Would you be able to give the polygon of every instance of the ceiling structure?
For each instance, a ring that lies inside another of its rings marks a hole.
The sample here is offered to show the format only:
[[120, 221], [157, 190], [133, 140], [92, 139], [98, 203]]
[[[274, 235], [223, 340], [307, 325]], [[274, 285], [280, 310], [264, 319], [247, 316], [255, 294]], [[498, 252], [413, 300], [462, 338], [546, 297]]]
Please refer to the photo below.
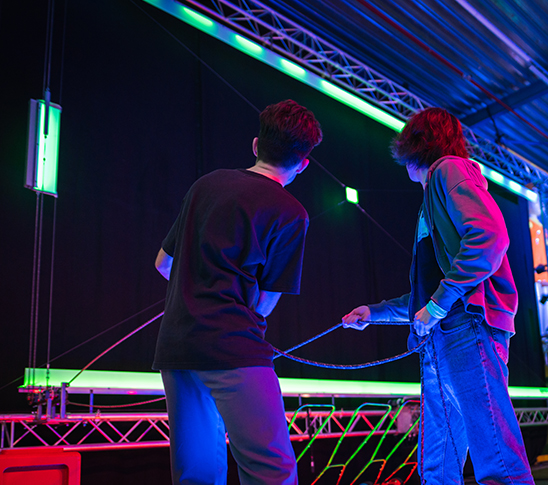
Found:
[[402, 86], [429, 104], [448, 109], [477, 134], [509, 149], [548, 171], [548, 38], [548, 2], [544, 0], [347, 0], [275, 1], [264, 2], [284, 15], [314, 32]]
[[[322, 75], [326, 73], [340, 85], [364, 96], [384, 108], [388, 107], [403, 120], [415, 111], [428, 106], [441, 106], [456, 115], [468, 129], [467, 137], [477, 148], [472, 152], [493, 168], [502, 168], [502, 172], [522, 183], [532, 182], [546, 192], [548, 184], [548, 83], [548, 2], [544, 0], [405, 0], [290, 0], [286, 1], [272, 0], [180, 0], [181, 4], [195, 8], [266, 44], [301, 63], [306, 63]], [[318, 58], [312, 59], [312, 50], [320, 51]]]

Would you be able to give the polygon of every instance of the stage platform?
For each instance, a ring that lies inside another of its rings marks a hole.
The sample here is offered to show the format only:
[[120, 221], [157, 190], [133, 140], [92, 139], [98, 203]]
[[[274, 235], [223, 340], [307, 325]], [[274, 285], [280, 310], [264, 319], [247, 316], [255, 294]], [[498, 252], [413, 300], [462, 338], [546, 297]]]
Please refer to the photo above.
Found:
[[[164, 392], [160, 374], [156, 372], [84, 371], [72, 369], [26, 369], [24, 384], [18, 389], [23, 393], [28, 393], [35, 403], [35, 413], [0, 415], [0, 450], [29, 450], [45, 449], [78, 452], [165, 448], [169, 446], [169, 425], [166, 412], [150, 411], [139, 406], [135, 412], [127, 412], [127, 406], [145, 402], [165, 410], [163, 399]], [[312, 459], [312, 453], [324, 453], [324, 464], [313, 474], [330, 473], [342, 464], [338, 463], [346, 452], [344, 463], [361, 463], [367, 473], [380, 466], [378, 473], [404, 477], [403, 483], [412, 483], [412, 477], [416, 477], [416, 454], [418, 427], [420, 412], [420, 383], [279, 378], [286, 406], [286, 416], [291, 438], [299, 461]], [[548, 408], [532, 406], [525, 408], [515, 408], [521, 427], [538, 427], [548, 425]], [[531, 400], [532, 404], [545, 406], [548, 395], [548, 387], [510, 387], [510, 394], [513, 400]], [[77, 403], [84, 412], [73, 412]], [[112, 407], [102, 401], [116, 402]], [[352, 409], [341, 409], [343, 404], [346, 408], [351, 403]], [[101, 396], [101, 404], [97, 403], [97, 396]]]

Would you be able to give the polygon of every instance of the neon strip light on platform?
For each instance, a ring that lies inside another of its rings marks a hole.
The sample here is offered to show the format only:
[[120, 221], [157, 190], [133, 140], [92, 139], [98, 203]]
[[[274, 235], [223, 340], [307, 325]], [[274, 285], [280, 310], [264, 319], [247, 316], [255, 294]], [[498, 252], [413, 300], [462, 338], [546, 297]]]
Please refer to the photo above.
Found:
[[[312, 379], [279, 378], [283, 396], [324, 396], [347, 397], [357, 396], [380, 397], [390, 397], [401, 396], [410, 397], [420, 395], [420, 383]], [[92, 388], [95, 393], [114, 394], [153, 394], [163, 395], [164, 391], [160, 374], [156, 372], [91, 371], [86, 369], [72, 384], [67, 391], [77, 393], [89, 393]], [[49, 369], [49, 381], [46, 381], [46, 369], [35, 369], [33, 377], [31, 369], [26, 368], [24, 384], [19, 388], [23, 391], [33, 387], [61, 387], [61, 383], [70, 381], [79, 371], [71, 369]], [[510, 386], [509, 390], [510, 396], [515, 399], [548, 399], [548, 387], [522, 387]]]

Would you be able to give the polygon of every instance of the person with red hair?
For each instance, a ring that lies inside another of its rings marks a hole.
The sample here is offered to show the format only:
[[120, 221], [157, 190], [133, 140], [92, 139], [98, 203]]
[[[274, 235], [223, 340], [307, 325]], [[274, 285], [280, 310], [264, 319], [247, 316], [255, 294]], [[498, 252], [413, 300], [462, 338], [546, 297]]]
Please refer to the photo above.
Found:
[[415, 348], [423, 338], [429, 337], [421, 351], [422, 394], [419, 445], [419, 471], [423, 484], [463, 484], [463, 468], [469, 452], [478, 484], [534, 484], [519, 427], [508, 392], [508, 359], [509, 339], [514, 333], [514, 318], [517, 308], [518, 296], [506, 254], [510, 242], [502, 213], [487, 189], [487, 183], [477, 163], [469, 159], [460, 121], [442, 108], [429, 108], [413, 115], [391, 145], [396, 162], [405, 166], [411, 180], [420, 183], [424, 190], [424, 200], [419, 212], [410, 274], [411, 290], [409, 294], [376, 304], [359, 306], [343, 317], [343, 326], [363, 330], [370, 321], [412, 321], [408, 347]]

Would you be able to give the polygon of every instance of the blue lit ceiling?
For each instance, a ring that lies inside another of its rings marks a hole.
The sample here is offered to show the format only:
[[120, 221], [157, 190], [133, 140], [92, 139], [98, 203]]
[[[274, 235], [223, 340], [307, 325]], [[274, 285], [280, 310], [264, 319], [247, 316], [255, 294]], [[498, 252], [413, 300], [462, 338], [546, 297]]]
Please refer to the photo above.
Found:
[[478, 134], [506, 147], [548, 171], [548, 31], [548, 2], [544, 0], [499, 0], [495, 1], [457, 0], [396, 1], [392, 0], [337, 0], [283, 1], [271, 0], [263, 3], [329, 41], [433, 105], [441, 106], [451, 111]]

